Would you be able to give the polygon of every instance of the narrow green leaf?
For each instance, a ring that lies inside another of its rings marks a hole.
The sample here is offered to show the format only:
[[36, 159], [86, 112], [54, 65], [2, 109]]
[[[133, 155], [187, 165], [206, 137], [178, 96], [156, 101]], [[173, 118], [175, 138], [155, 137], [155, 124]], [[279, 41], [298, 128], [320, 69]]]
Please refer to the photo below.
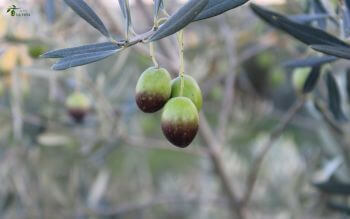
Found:
[[188, 2], [174, 13], [164, 24], [160, 26], [158, 30], [150, 37], [149, 41], [155, 41], [171, 35], [177, 32], [182, 29], [194, 20], [197, 15], [202, 11], [207, 4], [209, 0], [191, 0]]
[[322, 30], [303, 24], [298, 23], [291, 20], [285, 17], [280, 14], [267, 10], [254, 4], [251, 4], [251, 8], [255, 14], [268, 23], [278, 29], [282, 30], [304, 43], [308, 45], [317, 44], [321, 44], [337, 46], [342, 46], [350, 48], [350, 46], [343, 41], [337, 38]]
[[347, 69], [346, 74], [346, 87], [348, 102], [350, 102], [350, 69]]
[[332, 201], [328, 201], [330, 202], [327, 202], [327, 206], [328, 208], [333, 210], [336, 211], [341, 212], [341, 213], [346, 215], [350, 215], [350, 207], [346, 205], [337, 203]]
[[325, 54], [332, 55], [337, 57], [346, 59], [350, 59], [350, 48], [346, 46], [347, 47], [335, 45], [311, 45], [311, 48], [317, 51], [321, 52]]
[[292, 21], [300, 23], [307, 24], [313, 21], [320, 21], [330, 17], [330, 15], [326, 14], [298, 14], [300, 15], [296, 15], [288, 16], [288, 19], [292, 20]]
[[339, 121], [343, 121], [347, 120], [347, 119], [344, 114], [342, 108], [342, 102], [339, 89], [336, 81], [334, 77], [331, 72], [327, 72], [326, 75], [326, 79], [328, 94], [328, 104], [330, 112], [332, 113], [335, 119]]
[[320, 74], [321, 66], [319, 65], [314, 67], [313, 67], [306, 80], [303, 87], [303, 92], [304, 94], [312, 92], [315, 87], [317, 84], [318, 80], [320, 76]]
[[84, 65], [98, 61], [106, 58], [114, 54], [120, 50], [112, 50], [110, 51], [106, 51], [89, 53], [76, 55], [70, 56], [65, 57], [55, 64], [52, 67], [53, 70], [64, 70], [73, 67]]
[[339, 58], [332, 56], [312, 56], [304, 58], [303, 58], [286, 61], [287, 62], [282, 63], [283, 66], [287, 68], [291, 68], [308, 67], [312, 67], [317, 66], [336, 61]]
[[163, 0], [154, 0], [154, 6], [153, 15], [155, 19], [158, 17], [159, 12], [162, 7], [164, 7], [164, 5]]
[[337, 181], [329, 181], [331, 182], [314, 183], [313, 185], [317, 188], [323, 192], [331, 194], [344, 195], [350, 195], [350, 184]]
[[107, 51], [116, 50], [120, 48], [117, 44], [110, 42], [105, 42], [103, 43], [91, 44], [77, 47], [62, 49], [51, 51], [48, 52], [40, 56], [43, 58], [62, 58], [75, 55], [90, 53]]
[[[323, 4], [320, 0], [313, 0], [311, 1], [312, 5], [313, 13], [320, 14], [328, 14], [328, 13]], [[317, 21], [318, 25], [321, 29], [325, 29], [327, 25], [326, 20], [327, 19], [322, 19]]]
[[132, 24], [131, 15], [130, 11], [129, 0], [118, 0], [124, 19], [124, 22], [125, 32], [129, 32], [130, 28]]
[[101, 20], [93, 10], [82, 0], [64, 0], [66, 3], [68, 5], [81, 17], [105, 36], [107, 37], [111, 36], [110, 35], [107, 29]]
[[242, 5], [249, 1], [250, 0], [209, 0], [207, 6], [198, 14], [194, 20], [195, 21], [201, 20], [213, 17], [221, 14], [229, 10], [233, 9]]
[[346, 5], [349, 10], [350, 8], [350, 0], [345, 0]]

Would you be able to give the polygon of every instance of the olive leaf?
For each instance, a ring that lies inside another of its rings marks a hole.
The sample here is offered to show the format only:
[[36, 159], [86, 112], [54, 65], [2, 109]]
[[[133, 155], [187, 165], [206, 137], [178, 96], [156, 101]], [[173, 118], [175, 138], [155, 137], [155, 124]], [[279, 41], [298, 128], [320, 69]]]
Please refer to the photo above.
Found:
[[[328, 13], [323, 4], [320, 0], [313, 0], [312, 3], [312, 8], [314, 13], [317, 14], [328, 14]], [[318, 27], [319, 26], [321, 29], [325, 29], [327, 25], [326, 19], [321, 19], [317, 20]]]
[[347, 8], [349, 8], [350, 10], [350, 0], [345, 0], [345, 1]]
[[107, 29], [101, 20], [91, 8], [82, 0], [64, 0], [66, 4], [70, 6], [76, 13], [91, 25], [95, 28], [102, 34], [107, 37], [111, 36], [110, 35]]
[[347, 94], [348, 102], [350, 102], [350, 69], [347, 69], [346, 74], [346, 90]]
[[320, 44], [342, 46], [350, 48], [350, 46], [343, 41], [337, 38], [322, 30], [303, 24], [298, 23], [293, 21], [282, 15], [275, 12], [270, 11], [263, 8], [254, 4], [251, 4], [251, 8], [255, 14], [268, 23], [276, 28], [282, 30], [304, 43], [308, 45], [316, 44]]
[[327, 193], [331, 194], [344, 195], [350, 195], [350, 184], [348, 183], [339, 182], [338, 180], [334, 181], [331, 181], [319, 183], [313, 183], [313, 185], [321, 191]]
[[64, 58], [69, 56], [98, 52], [102, 52], [120, 49], [120, 48], [121, 47], [114, 43], [110, 42], [106, 42], [102, 43], [90, 44], [77, 47], [62, 49], [47, 52], [42, 55], [41, 54], [41, 58]]
[[321, 66], [319, 65], [314, 67], [313, 67], [306, 80], [303, 87], [303, 92], [304, 94], [312, 92], [315, 87], [316, 86], [319, 79], [320, 75]]
[[335, 56], [337, 57], [346, 59], [350, 59], [350, 49], [347, 45], [346, 47], [337, 45], [311, 45], [311, 48], [315, 50], [326, 54]]
[[124, 25], [125, 23], [124, 29], [125, 27], [125, 32], [127, 32], [128, 33], [132, 24], [130, 11], [129, 0], [118, 0], [123, 16], [124, 20]]
[[348, 37], [350, 34], [350, 12], [348, 7], [346, 6], [342, 6], [338, 9], [340, 10], [341, 10], [341, 11], [340, 15], [342, 16], [342, 20], [343, 24], [341, 28], [343, 29], [344, 35], [346, 37]]
[[347, 120], [347, 119], [344, 114], [341, 105], [342, 107], [342, 102], [339, 89], [336, 81], [334, 77], [331, 72], [327, 72], [326, 75], [326, 81], [328, 93], [328, 104], [330, 112], [332, 113], [335, 119], [339, 121], [343, 121]]
[[155, 19], [157, 19], [160, 9], [164, 7], [164, 5], [163, 0], [154, 0], [154, 6], [153, 15]]
[[207, 6], [198, 14], [194, 20], [195, 21], [201, 20], [216, 16], [221, 14], [227, 11], [235, 8], [244, 4], [250, 0], [209, 0]]
[[350, 207], [343, 204], [339, 204], [332, 201], [328, 201], [330, 202], [327, 202], [327, 206], [330, 210], [331, 209], [335, 211], [338, 211], [344, 214], [349, 215], [350, 215]]
[[93, 52], [91, 53], [79, 54], [65, 57], [52, 66], [53, 71], [54, 70], [65, 70], [69, 68], [84, 65], [98, 61], [106, 58], [114, 54], [120, 50], [110, 50], [108, 51]]
[[290, 60], [282, 63], [283, 66], [287, 68], [291, 68], [308, 67], [312, 67], [321, 65], [333, 62], [337, 60], [339, 58], [332, 56], [311, 56], [306, 58], [296, 59]]
[[159, 27], [159, 28], [149, 39], [150, 42], [162, 39], [163, 38], [171, 35], [177, 32], [182, 29], [193, 21], [198, 14], [202, 11], [207, 4], [209, 0], [191, 0], [188, 2], [174, 13], [164, 24]]
[[307, 24], [313, 21], [325, 20], [323, 19], [327, 18], [331, 16], [327, 14], [297, 14], [299, 15], [294, 15], [288, 16], [288, 19], [292, 20], [292, 21], [304, 24]]

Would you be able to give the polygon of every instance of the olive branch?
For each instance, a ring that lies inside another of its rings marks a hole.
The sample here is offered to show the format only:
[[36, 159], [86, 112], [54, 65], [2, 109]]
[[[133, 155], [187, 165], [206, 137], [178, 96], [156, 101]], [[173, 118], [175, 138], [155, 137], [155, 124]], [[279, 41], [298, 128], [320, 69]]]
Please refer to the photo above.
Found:
[[166, 20], [160, 26], [156, 25], [151, 30], [141, 34], [134, 33], [131, 20], [129, 4], [127, 0], [120, 0], [119, 4], [123, 15], [125, 27], [125, 40], [115, 41], [99, 17], [87, 3], [83, 0], [64, 0], [68, 6], [69, 6], [81, 17], [108, 39], [107, 42], [91, 44], [70, 48], [50, 51], [40, 56], [43, 58], [61, 58], [58, 62], [52, 66], [52, 70], [65, 70], [72, 67], [80, 66], [99, 61], [113, 55], [122, 50], [140, 43], [150, 43], [164, 38], [174, 34], [180, 31], [188, 25], [193, 22], [210, 18], [221, 14], [227, 11], [239, 7], [250, 0], [191, 0], [178, 9], [175, 13], [165, 19], [158, 16], [160, 12], [166, 13], [164, 9], [164, 5], [162, 0], [155, 0], [154, 5], [154, 20]]

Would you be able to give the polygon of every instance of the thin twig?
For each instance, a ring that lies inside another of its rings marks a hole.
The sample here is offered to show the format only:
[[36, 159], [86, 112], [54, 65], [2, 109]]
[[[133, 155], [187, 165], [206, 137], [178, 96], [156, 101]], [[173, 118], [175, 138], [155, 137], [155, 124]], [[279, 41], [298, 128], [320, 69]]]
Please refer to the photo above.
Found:
[[327, 108], [327, 107], [322, 104], [321, 102], [316, 100], [315, 103], [315, 107], [318, 108], [318, 111], [321, 115], [324, 120], [324, 121], [328, 126], [330, 129], [332, 131], [338, 135], [342, 136], [345, 134], [343, 130], [342, 131], [342, 127], [338, 125], [336, 121], [333, 119], [331, 114]]
[[279, 124], [276, 128], [271, 134], [269, 138], [266, 143], [262, 146], [262, 150], [261, 151], [255, 159], [252, 164], [251, 169], [247, 178], [247, 185], [241, 204], [242, 206], [246, 206], [250, 200], [252, 194], [255, 186], [262, 163], [266, 155], [272, 147], [282, 134], [288, 125], [297, 113], [303, 106], [305, 102], [305, 97], [303, 96], [297, 101], [295, 103], [288, 111], [283, 118]]
[[324, 121], [328, 126], [327, 126], [331, 132], [332, 133], [334, 134], [336, 139], [338, 139], [338, 144], [339, 142], [340, 149], [342, 152], [347, 165], [344, 167], [349, 168], [350, 166], [350, 156], [349, 143], [346, 137], [347, 132], [345, 128], [337, 123], [333, 118], [329, 109], [325, 106], [319, 101], [315, 101], [315, 105], [318, 109], [318, 111], [321, 114]]

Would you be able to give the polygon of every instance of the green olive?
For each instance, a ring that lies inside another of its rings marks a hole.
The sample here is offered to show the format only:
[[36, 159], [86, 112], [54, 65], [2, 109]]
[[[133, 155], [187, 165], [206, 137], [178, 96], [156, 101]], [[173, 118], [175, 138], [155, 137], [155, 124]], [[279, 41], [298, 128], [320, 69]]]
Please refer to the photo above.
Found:
[[143, 112], [147, 113], [151, 113], [155, 112], [159, 110], [163, 107], [170, 97], [171, 93], [171, 78], [169, 73], [166, 69], [162, 68], [151, 67], [144, 71], [138, 80], [136, 87], [136, 92], [135, 99], [138, 106]]
[[[183, 92], [182, 96], [187, 97], [193, 102], [196, 107], [198, 111], [200, 111], [202, 107], [202, 95], [201, 90], [198, 84], [195, 79], [188, 75], [184, 75], [184, 83]], [[178, 77], [172, 80], [172, 88], [171, 97], [176, 97], [180, 96], [181, 86], [181, 79], [182, 78]]]

